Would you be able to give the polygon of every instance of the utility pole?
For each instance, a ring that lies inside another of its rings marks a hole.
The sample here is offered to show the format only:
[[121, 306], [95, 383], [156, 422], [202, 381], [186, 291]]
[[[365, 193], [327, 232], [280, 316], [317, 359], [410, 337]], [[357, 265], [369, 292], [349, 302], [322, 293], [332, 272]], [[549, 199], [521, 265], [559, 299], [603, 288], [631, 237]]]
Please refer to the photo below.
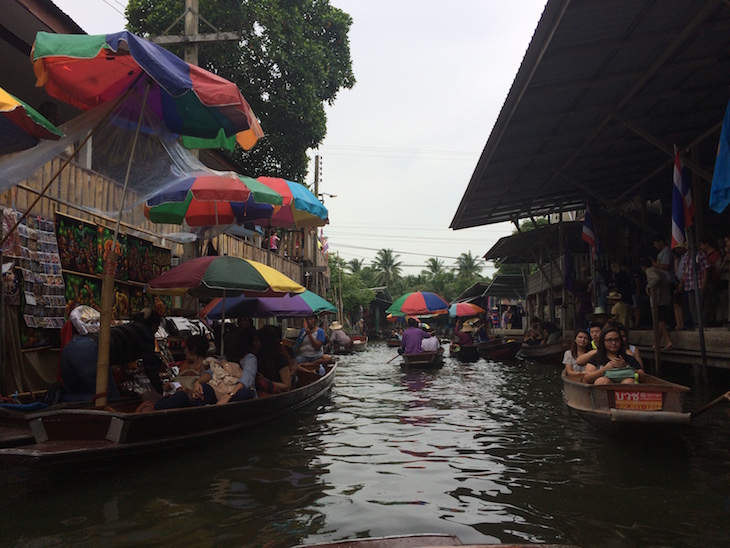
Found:
[[[240, 34], [232, 32], [221, 32], [211, 23], [199, 14], [198, 9], [199, 0], [185, 0], [185, 10], [160, 36], [150, 37], [150, 41], [162, 46], [185, 44], [184, 60], [193, 65], [198, 65], [198, 44], [210, 42], [240, 41]], [[168, 36], [167, 33], [184, 17], [184, 36]], [[199, 25], [201, 19], [214, 33], [199, 34]]]

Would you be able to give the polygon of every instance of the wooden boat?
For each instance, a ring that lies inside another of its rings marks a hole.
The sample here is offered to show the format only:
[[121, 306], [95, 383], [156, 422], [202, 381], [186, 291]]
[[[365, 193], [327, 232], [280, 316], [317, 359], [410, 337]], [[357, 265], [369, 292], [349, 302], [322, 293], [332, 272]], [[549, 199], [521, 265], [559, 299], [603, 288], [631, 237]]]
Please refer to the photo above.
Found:
[[646, 381], [639, 384], [617, 384], [599, 385], [585, 384], [568, 378], [563, 370], [562, 375], [564, 400], [570, 409], [576, 412], [580, 417], [594, 425], [613, 427], [631, 425], [645, 426], [689, 424], [692, 413], [683, 411], [684, 396], [690, 391], [688, 387], [670, 382], [651, 375], [646, 375]]
[[333, 384], [337, 365], [327, 365], [326, 375], [299, 373], [300, 386], [288, 392], [235, 403], [135, 413], [140, 400], [125, 400], [111, 403], [105, 408], [63, 408], [27, 414], [27, 420], [34, 437], [33, 443], [16, 447], [0, 448], [0, 464], [26, 463], [44, 465], [63, 465], [71, 463], [89, 463], [117, 459], [121, 456], [147, 453], [196, 443], [217, 435], [232, 434], [236, 431], [275, 418], [312, 402], [330, 390]]
[[368, 337], [363, 335], [354, 335], [350, 337], [352, 341], [352, 351], [362, 351], [366, 349], [368, 341]]
[[401, 343], [401, 340], [399, 339], [387, 339], [386, 343], [388, 347], [400, 347]]
[[403, 365], [407, 367], [418, 368], [437, 368], [442, 367], [444, 362], [443, 357], [443, 348], [439, 349], [440, 350], [429, 352], [424, 352], [409, 354], [402, 354], [403, 361]]
[[[433, 533], [431, 534], [411, 534], [377, 537], [348, 539], [336, 541], [295, 546], [294, 548], [417, 548], [457, 546], [464, 548], [507, 548], [506, 544], [492, 544], [464, 545], [456, 535]], [[543, 544], [514, 544], [510, 543], [508, 548], [525, 548], [529, 547], [550, 548], [571, 548], [567, 545]]]
[[449, 348], [449, 356], [463, 362], [473, 362], [478, 360], [480, 356], [477, 349], [477, 345], [473, 344], [469, 345], [465, 345], [451, 344]]
[[513, 339], [505, 339], [501, 337], [499, 337], [482, 344], [478, 348], [478, 353], [483, 358], [493, 360], [508, 358], [513, 358], [518, 350], [521, 346], [521, 341]]
[[538, 361], [557, 364], [561, 364], [564, 353], [572, 344], [572, 340], [560, 340], [553, 343], [542, 345], [536, 345], [532, 346], [522, 345], [516, 354], [516, 357], [521, 359]]

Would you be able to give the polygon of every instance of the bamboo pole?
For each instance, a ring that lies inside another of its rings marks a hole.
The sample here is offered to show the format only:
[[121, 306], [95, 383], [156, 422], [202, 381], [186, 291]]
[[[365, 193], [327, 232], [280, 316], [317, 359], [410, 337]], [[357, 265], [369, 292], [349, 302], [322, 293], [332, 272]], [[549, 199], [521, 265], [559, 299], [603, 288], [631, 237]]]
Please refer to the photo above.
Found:
[[649, 289], [651, 293], [650, 298], [652, 317], [654, 347], [654, 355], [655, 361], [654, 370], [657, 376], [660, 376], [661, 363], [660, 340], [661, 335], [659, 331], [658, 300], [658, 295], [659, 289], [657, 285], [655, 285]]
[[94, 397], [95, 405], [101, 407], [106, 406], [108, 399], [108, 380], [110, 360], [110, 348], [112, 313], [114, 297], [114, 280], [116, 271], [118, 255], [116, 251], [118, 236], [131, 169], [148, 95], [151, 84], [147, 84], [128, 162], [122, 194], [120, 207], [115, 227], [111, 248], [104, 262], [102, 277], [100, 324], [97, 361], [96, 392]]

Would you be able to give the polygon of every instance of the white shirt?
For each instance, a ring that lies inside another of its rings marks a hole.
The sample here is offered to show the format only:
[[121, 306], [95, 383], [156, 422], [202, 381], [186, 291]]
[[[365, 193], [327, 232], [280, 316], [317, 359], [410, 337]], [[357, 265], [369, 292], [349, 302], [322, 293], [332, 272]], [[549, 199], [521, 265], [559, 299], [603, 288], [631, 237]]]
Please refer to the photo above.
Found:
[[441, 347], [438, 337], [432, 335], [432, 336], [425, 338], [421, 341], [421, 346], [422, 350], [426, 352], [436, 351]]

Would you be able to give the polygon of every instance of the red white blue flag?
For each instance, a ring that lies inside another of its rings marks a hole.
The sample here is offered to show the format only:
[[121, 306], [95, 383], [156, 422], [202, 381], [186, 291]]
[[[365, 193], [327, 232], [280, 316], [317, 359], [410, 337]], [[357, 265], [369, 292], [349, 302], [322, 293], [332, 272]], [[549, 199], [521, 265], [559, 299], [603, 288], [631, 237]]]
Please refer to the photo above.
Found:
[[672, 213], [671, 244], [672, 249], [680, 245], [685, 245], [686, 241], [685, 229], [691, 227], [693, 223], [694, 209], [689, 183], [683, 171], [683, 166], [678, 149], [675, 146], [675, 154], [673, 174]]
[[582, 229], [582, 239], [590, 245], [592, 257], [594, 261], [598, 255], [598, 241], [592, 218], [588, 204], [586, 204], [586, 209], [583, 228]]

